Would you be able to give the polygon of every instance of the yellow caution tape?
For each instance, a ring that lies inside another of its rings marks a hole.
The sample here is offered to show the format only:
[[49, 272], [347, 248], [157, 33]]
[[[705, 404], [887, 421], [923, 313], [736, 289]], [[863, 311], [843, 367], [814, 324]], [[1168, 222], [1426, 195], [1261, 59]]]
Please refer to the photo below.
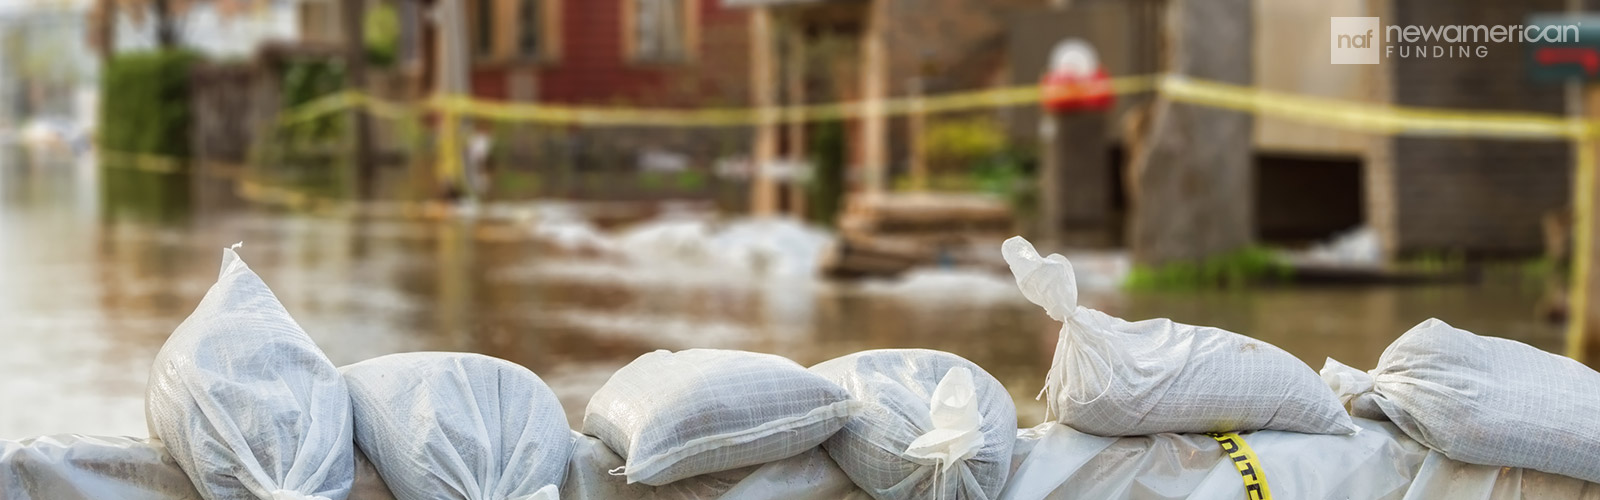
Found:
[[1243, 438], [1236, 433], [1205, 433], [1220, 444], [1223, 451], [1233, 463], [1243, 479], [1246, 500], [1271, 500], [1272, 496], [1266, 480], [1259, 459]]
[[[417, 105], [403, 104], [351, 91], [336, 92], [310, 101], [282, 114], [279, 123], [285, 126], [306, 122], [359, 107], [380, 115], [396, 118], [414, 116], [420, 111], [446, 112], [468, 117], [505, 121], [602, 126], [673, 127], [719, 127], [846, 119], [861, 117], [876, 112], [891, 116], [915, 113], [934, 114], [1036, 104], [1042, 99], [1043, 89], [1037, 85], [1017, 86], [921, 97], [904, 97], [885, 99], [876, 111], [866, 101], [758, 108], [733, 107], [682, 109], [659, 109], [561, 105], [483, 100], [464, 96], [437, 95]], [[1154, 74], [1113, 78], [1109, 85], [1114, 94], [1130, 94], [1148, 92], [1156, 88], [1158, 79]]]
[[1180, 76], [1165, 76], [1158, 90], [1160, 94], [1174, 101], [1272, 116], [1278, 118], [1369, 133], [1526, 139], [1581, 139], [1592, 134], [1591, 126], [1585, 121], [1552, 114], [1469, 111], [1405, 107], [1296, 95], [1213, 81], [1198, 80]]
[[[875, 113], [891, 116], [918, 113], [935, 114], [1037, 104], [1043, 99], [1044, 89], [1038, 85], [1024, 85], [932, 96], [886, 98], [875, 107], [864, 101], [758, 108], [735, 108], [655, 109], [565, 105], [495, 101], [439, 94], [413, 106], [350, 91], [329, 94], [282, 114], [281, 123], [289, 126], [358, 107], [387, 118], [410, 118], [428, 111], [489, 120], [596, 126], [667, 127], [722, 127], [859, 118]], [[1154, 92], [1173, 101], [1264, 115], [1289, 120], [1368, 133], [1546, 140], [1578, 140], [1596, 133], [1587, 121], [1550, 114], [1472, 111], [1407, 107], [1292, 94], [1177, 75], [1138, 75], [1112, 78], [1109, 86], [1114, 94], [1125, 95]]]

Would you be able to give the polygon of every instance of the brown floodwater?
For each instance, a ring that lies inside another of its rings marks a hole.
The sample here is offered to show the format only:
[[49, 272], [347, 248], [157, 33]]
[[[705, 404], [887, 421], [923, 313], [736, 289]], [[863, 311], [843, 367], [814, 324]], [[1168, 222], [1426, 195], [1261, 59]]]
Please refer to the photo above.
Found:
[[[921, 283], [836, 283], [806, 277], [753, 275], [665, 259], [622, 259], [555, 250], [518, 222], [375, 219], [289, 214], [224, 202], [181, 177], [122, 173], [103, 180], [91, 164], [29, 161], [13, 153], [0, 158], [0, 439], [59, 433], [146, 435], [142, 401], [148, 368], [167, 335], [187, 316], [216, 277], [222, 247], [243, 240], [242, 254], [336, 365], [391, 353], [422, 350], [474, 351], [499, 356], [529, 366], [557, 391], [575, 427], [588, 397], [619, 367], [649, 350], [709, 347], [773, 352], [807, 365], [866, 348], [918, 347], [950, 351], [977, 362], [1011, 389], [1025, 426], [1042, 420], [1042, 406], [1033, 400], [1049, 365], [1059, 325], [1019, 296], [1008, 276], [961, 276]], [[1434, 315], [1475, 332], [1518, 339], [1548, 350], [1560, 349], [1560, 328], [1535, 319], [1542, 285], [1511, 279], [1472, 284], [1413, 287], [1282, 288], [1180, 293], [1122, 293], [1111, 287], [1086, 287], [1083, 303], [1129, 319], [1160, 317], [1230, 329], [1279, 345], [1316, 368], [1329, 356], [1359, 367], [1371, 367], [1385, 346], [1410, 326]], [[1117, 256], [1089, 255], [1090, 259], [1116, 269]]]

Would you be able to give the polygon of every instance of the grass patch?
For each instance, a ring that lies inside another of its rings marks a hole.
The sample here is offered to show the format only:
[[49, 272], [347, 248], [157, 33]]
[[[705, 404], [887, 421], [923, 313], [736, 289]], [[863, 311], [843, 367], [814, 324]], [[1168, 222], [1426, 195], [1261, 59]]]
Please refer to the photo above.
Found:
[[1394, 266], [1399, 269], [1430, 273], [1439, 273], [1457, 271], [1467, 268], [1467, 260], [1461, 252], [1429, 252], [1416, 255], [1410, 258], [1402, 260]]
[[1124, 283], [1125, 289], [1145, 291], [1240, 287], [1267, 282], [1279, 282], [1288, 280], [1292, 275], [1292, 268], [1278, 258], [1273, 251], [1260, 247], [1248, 247], [1243, 249], [1211, 257], [1198, 262], [1179, 262], [1156, 266], [1137, 266], [1131, 270]]

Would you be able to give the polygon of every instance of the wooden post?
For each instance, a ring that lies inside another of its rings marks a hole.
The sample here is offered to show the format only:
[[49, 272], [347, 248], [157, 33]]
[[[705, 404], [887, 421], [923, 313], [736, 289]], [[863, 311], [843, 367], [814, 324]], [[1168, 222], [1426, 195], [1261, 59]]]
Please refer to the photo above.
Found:
[[927, 188], [928, 177], [924, 139], [926, 116], [922, 101], [924, 81], [919, 77], [913, 80], [910, 90], [911, 96], [915, 103], [913, 110], [907, 117], [907, 129], [909, 156], [909, 166], [912, 189], [917, 190], [923, 190]]
[[762, 119], [756, 127], [751, 162], [751, 191], [750, 206], [753, 215], [772, 215], [776, 210], [776, 191], [769, 167], [777, 156], [779, 125], [774, 115], [777, 96], [776, 54], [774, 54], [773, 17], [769, 7], [761, 6], [751, 10], [750, 16], [751, 84], [753, 106], [762, 113]]
[[1038, 240], [1049, 248], [1059, 247], [1061, 243], [1061, 202], [1060, 197], [1062, 153], [1060, 145], [1060, 122], [1058, 114], [1046, 111], [1041, 113], [1039, 125], [1039, 143], [1041, 148], [1037, 175], [1038, 218], [1037, 222]]
[[[1573, 180], [1573, 232], [1572, 273], [1567, 336], [1567, 351], [1569, 356], [1592, 367], [1600, 366], [1600, 302], [1600, 276], [1595, 271], [1594, 265], [1598, 256], [1594, 238], [1600, 217], [1594, 200], [1600, 187], [1596, 172], [1596, 159], [1600, 153], [1600, 143], [1587, 134], [1575, 150], [1575, 174]], [[1590, 85], [1583, 93], [1584, 116], [1592, 123], [1600, 119], [1600, 86]]]
[[866, 26], [862, 36], [862, 65], [861, 80], [862, 97], [865, 107], [861, 125], [861, 154], [860, 158], [866, 194], [875, 194], [884, 190], [888, 158], [887, 132], [888, 126], [884, 100], [888, 97], [887, 79], [889, 62], [886, 35], [889, 11], [889, 0], [870, 0]]
[[114, 57], [116, 46], [116, 28], [118, 12], [116, 0], [97, 0], [96, 5], [97, 16], [93, 17], [95, 23], [94, 32], [102, 64], [109, 62]]
[[[346, 92], [364, 92], [366, 88], [365, 70], [366, 66], [366, 53], [364, 35], [365, 2], [360, 0], [345, 0], [339, 3], [343, 6], [342, 17], [344, 36]], [[370, 118], [362, 106], [355, 106], [350, 109], [353, 123], [352, 159], [356, 172], [359, 199], [372, 199], [375, 194], [377, 180], [375, 166], [372, 161], [372, 142]]]
[[[805, 35], [799, 23], [790, 23], [784, 31], [787, 49], [785, 53], [785, 76], [789, 106], [798, 110], [805, 105], [805, 70], [806, 62]], [[792, 117], [787, 123], [787, 139], [789, 146], [789, 159], [797, 165], [806, 160], [806, 122], [796, 117]], [[791, 181], [789, 185], [789, 201], [788, 212], [794, 216], [803, 218], [806, 214], [806, 191], [803, 182]]]
[[1039, 190], [1041, 239], [1053, 245], [1102, 248], [1114, 245], [1112, 209], [1112, 190], [1119, 187], [1113, 184], [1104, 140], [1106, 128], [1106, 111], [1084, 110], [1067, 114], [1045, 113], [1041, 127], [1041, 144], [1044, 149], [1041, 156]]
[[452, 99], [467, 92], [467, 60], [468, 54], [464, 29], [465, 19], [461, 5], [462, 0], [442, 0], [436, 5], [437, 47], [435, 98], [445, 104], [438, 117], [438, 180], [447, 186], [453, 183], [465, 192], [469, 192], [463, 178], [460, 119], [452, 110]]

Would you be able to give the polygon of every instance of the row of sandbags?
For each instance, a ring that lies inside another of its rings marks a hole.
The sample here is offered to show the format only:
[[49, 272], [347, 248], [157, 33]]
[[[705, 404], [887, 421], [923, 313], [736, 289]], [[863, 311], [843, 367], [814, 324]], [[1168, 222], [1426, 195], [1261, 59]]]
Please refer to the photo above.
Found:
[[1390, 421], [1411, 438], [1457, 461], [1488, 466], [1525, 468], [1600, 483], [1600, 374], [1576, 361], [1506, 339], [1479, 336], [1435, 319], [1424, 321], [1393, 342], [1380, 357], [1377, 368], [1365, 372], [1329, 359], [1319, 375], [1289, 354], [1265, 342], [1217, 329], [1179, 324], [1164, 319], [1128, 322], [1079, 305], [1072, 265], [1060, 255], [1040, 256], [1026, 240], [1014, 238], [1004, 243], [1003, 253], [1025, 296], [1063, 324], [1046, 390], [1051, 414], [1058, 422], [1091, 434], [1114, 436], [1183, 432], [1281, 430], [1318, 434], [1347, 434], [1359, 431], [1345, 411], [1360, 417]]
[[[977, 365], [948, 353], [919, 350], [873, 351], [847, 356], [809, 369], [775, 355], [718, 350], [647, 353], [618, 371], [590, 400], [579, 436], [572, 433], [558, 399], [536, 375], [519, 365], [480, 354], [405, 352], [335, 368], [234, 249], [225, 249], [218, 281], [157, 354], [147, 387], [146, 414], [152, 437], [164, 446], [164, 454], [140, 454], [148, 465], [157, 456], [180, 469], [198, 496], [206, 499], [343, 500], [356, 488], [358, 471], [370, 469], [398, 499], [555, 499], [564, 484], [594, 484], [583, 491], [618, 490], [600, 498], [625, 498], [655, 486], [673, 492], [748, 469], [769, 470], [775, 482], [798, 476], [783, 463], [809, 471], [845, 471], [849, 492], [860, 486], [877, 498], [991, 498], [998, 494], [1010, 465], [1016, 418], [1009, 392]], [[70, 480], [58, 489], [41, 486], [40, 475], [15, 473], [18, 498], [63, 498], [84, 485]], [[19, 457], [54, 449], [66, 454], [88, 453], [104, 440], [72, 437], [74, 444], [52, 447], [52, 440], [6, 445]], [[100, 461], [112, 480], [155, 481], [169, 488], [171, 474], [134, 474], [126, 463]], [[578, 477], [567, 478], [571, 464], [584, 464]]]
[[[1600, 484], [1525, 469], [1482, 466], [1452, 460], [1413, 441], [1391, 423], [1356, 418], [1361, 431], [1352, 435], [1318, 435], [1266, 430], [1243, 435], [1259, 458], [1271, 495], [1278, 498], [1418, 500], [1422, 499], [1551, 500], [1600, 500]], [[1114, 438], [1088, 435], [1057, 423], [1048, 423], [1017, 432], [1007, 485], [998, 498], [1010, 500], [1079, 499], [1238, 499], [1248, 497], [1232, 462], [1213, 438], [1195, 434], [1163, 434]], [[202, 497], [158, 440], [63, 435], [0, 443], [0, 498], [11, 500], [187, 500]], [[606, 472], [624, 461], [597, 439], [575, 433], [576, 444], [560, 496], [573, 500], [628, 499], [663, 500], [865, 500], [869, 499], [819, 447], [777, 462], [690, 478], [659, 487], [633, 483]], [[395, 498], [371, 464], [358, 451], [354, 484], [349, 500], [391, 500]], [[454, 493], [442, 492], [435, 498], [451, 498]]]
[[[397, 498], [556, 498], [565, 484], [594, 484], [600, 499], [681, 493], [695, 499], [698, 485], [769, 470], [777, 482], [796, 483], [794, 467], [850, 480], [847, 490], [882, 500], [908, 498], [1041, 498], [1058, 489], [1037, 487], [1066, 471], [1052, 460], [1044, 472], [1015, 475], [1015, 412], [1007, 391], [981, 368], [952, 354], [921, 350], [866, 351], [807, 368], [773, 355], [716, 350], [647, 353], [617, 372], [588, 403], [580, 436], [571, 435], [559, 404], [537, 375], [509, 362], [472, 354], [412, 353], [381, 357], [339, 369], [332, 366], [231, 248], [218, 282], [158, 354], [150, 383], [147, 409], [152, 434], [166, 444], [171, 457], [204, 498], [343, 499], [355, 488], [359, 450]], [[1073, 432], [1073, 447], [1123, 436], [1173, 436], [1179, 433], [1263, 431], [1248, 439], [1364, 439], [1377, 433], [1351, 419], [1344, 402], [1361, 417], [1390, 420], [1405, 436], [1453, 459], [1491, 466], [1523, 467], [1595, 482], [1597, 432], [1591, 420], [1600, 376], [1579, 364], [1514, 342], [1484, 338], [1430, 320], [1398, 339], [1369, 374], [1330, 361], [1321, 376], [1275, 346], [1225, 331], [1158, 320], [1128, 322], [1077, 305], [1073, 269], [1059, 254], [1043, 257], [1017, 237], [1002, 248], [1024, 294], [1064, 324], [1046, 386], [1053, 432]], [[1322, 484], [1322, 476], [1309, 472], [1282, 481]], [[1218, 491], [1215, 484], [1190, 491]]]

